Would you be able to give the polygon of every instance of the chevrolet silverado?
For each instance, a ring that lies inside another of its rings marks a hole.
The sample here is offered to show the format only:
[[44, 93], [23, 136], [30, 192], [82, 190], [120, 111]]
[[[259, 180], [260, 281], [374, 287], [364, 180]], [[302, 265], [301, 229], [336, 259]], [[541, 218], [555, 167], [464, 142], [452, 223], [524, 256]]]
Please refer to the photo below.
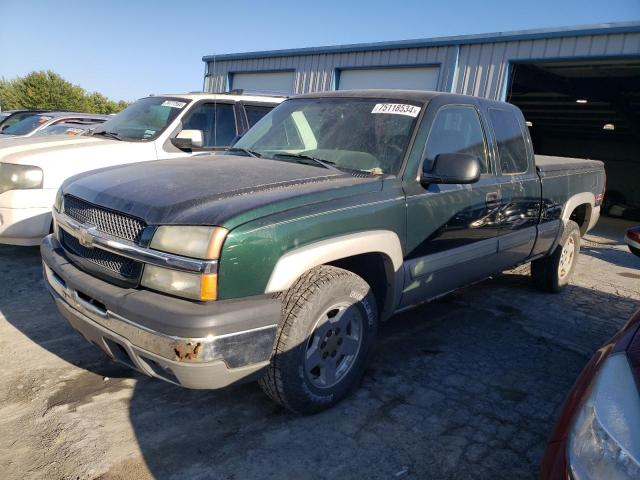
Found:
[[53, 211], [54, 231], [41, 245], [46, 283], [59, 309], [74, 328], [111, 357], [150, 376], [190, 388], [212, 389], [256, 379], [272, 399], [294, 412], [313, 413], [335, 404], [359, 382], [380, 323], [398, 312], [529, 261], [534, 283], [542, 290], [555, 293], [567, 285], [576, 266], [581, 238], [597, 221], [606, 179], [602, 162], [535, 156], [522, 113], [511, 104], [446, 93], [392, 90], [365, 90], [310, 94], [286, 100], [252, 127], [228, 152], [214, 161], [201, 157], [140, 163], [88, 172], [68, 179], [59, 190]]

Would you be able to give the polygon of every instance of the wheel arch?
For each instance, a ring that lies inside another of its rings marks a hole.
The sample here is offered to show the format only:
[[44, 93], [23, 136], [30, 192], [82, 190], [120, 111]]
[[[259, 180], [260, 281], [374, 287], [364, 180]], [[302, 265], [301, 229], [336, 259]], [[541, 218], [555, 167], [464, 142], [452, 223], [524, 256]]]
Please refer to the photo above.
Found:
[[[364, 278], [373, 290], [380, 312], [381, 318], [388, 318], [394, 310], [401, 290], [402, 276], [403, 254], [399, 237], [394, 231], [376, 230], [349, 234], [318, 241], [287, 252], [279, 258], [271, 274], [264, 293], [275, 293], [287, 290], [302, 275], [313, 268], [322, 265], [331, 265], [348, 270]], [[380, 274], [384, 275], [382, 279], [379, 278]]]
[[564, 208], [562, 216], [562, 220], [565, 225], [570, 219], [577, 223], [580, 229], [581, 236], [587, 233], [595, 224], [594, 218], [595, 202], [595, 195], [590, 192], [584, 192], [571, 196], [567, 201]]

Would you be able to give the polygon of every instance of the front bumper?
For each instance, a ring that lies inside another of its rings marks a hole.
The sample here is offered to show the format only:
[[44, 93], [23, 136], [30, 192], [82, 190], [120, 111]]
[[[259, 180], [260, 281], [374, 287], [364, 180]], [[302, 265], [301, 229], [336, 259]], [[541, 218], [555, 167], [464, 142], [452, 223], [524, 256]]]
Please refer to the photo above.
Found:
[[54, 201], [56, 189], [33, 189], [31, 190], [11, 190], [0, 194], [0, 244], [31, 246], [39, 245], [42, 240], [50, 231], [52, 221], [51, 208]]
[[0, 207], [0, 243], [4, 244], [28, 246], [34, 246], [39, 244], [44, 236], [49, 233], [52, 220], [51, 208], [6, 208]]
[[59, 310], [71, 325], [89, 341], [99, 347], [114, 359], [148, 375], [189, 388], [214, 389], [255, 379], [269, 363], [280, 314], [280, 301], [267, 297], [249, 298], [242, 300], [205, 303], [192, 302], [144, 290], [121, 288], [90, 276], [70, 263], [56, 239], [51, 234], [42, 242], [41, 249], [46, 284]]

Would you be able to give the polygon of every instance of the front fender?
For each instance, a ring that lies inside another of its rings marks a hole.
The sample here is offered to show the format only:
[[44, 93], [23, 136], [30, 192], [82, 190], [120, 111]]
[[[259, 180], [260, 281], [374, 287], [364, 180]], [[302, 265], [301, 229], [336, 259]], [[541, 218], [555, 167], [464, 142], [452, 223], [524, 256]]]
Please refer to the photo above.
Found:
[[384, 230], [373, 230], [344, 235], [316, 242], [288, 252], [279, 258], [270, 276], [265, 293], [274, 293], [286, 290], [305, 272], [317, 266], [345, 258], [367, 253], [382, 253], [389, 258], [395, 272], [399, 271], [403, 262], [403, 255], [399, 237], [395, 232]]
[[286, 290], [304, 272], [316, 266], [358, 254], [380, 252], [387, 256], [397, 272], [402, 266], [405, 225], [404, 201], [402, 197], [388, 197], [381, 200], [378, 191], [375, 200], [356, 205], [344, 206], [317, 213], [317, 207], [309, 206], [309, 210], [314, 212], [300, 211], [291, 219], [293, 211], [283, 212], [269, 219], [264, 218], [238, 227], [230, 232], [222, 249], [219, 271], [219, 298], [236, 298]]

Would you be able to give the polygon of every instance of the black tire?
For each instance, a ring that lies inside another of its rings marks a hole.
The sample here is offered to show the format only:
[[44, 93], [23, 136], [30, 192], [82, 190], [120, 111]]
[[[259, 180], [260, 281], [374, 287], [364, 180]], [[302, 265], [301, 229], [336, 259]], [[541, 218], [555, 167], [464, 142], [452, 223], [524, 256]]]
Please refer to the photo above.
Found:
[[632, 253], [637, 256], [640, 257], [640, 249], [630, 245], [628, 246], [631, 252]]
[[[531, 262], [531, 273], [535, 286], [541, 290], [546, 292], [555, 293], [559, 292], [568, 285], [575, 270], [577, 264], [580, 247], [580, 239], [581, 239], [579, 226], [573, 221], [569, 220], [565, 226], [562, 236], [559, 243], [551, 255]], [[570, 267], [562, 269], [565, 273], [561, 274], [560, 264], [563, 259], [563, 249], [572, 241], [572, 253]]]
[[[290, 411], [306, 414], [318, 412], [332, 406], [345, 397], [358, 382], [363, 374], [377, 332], [378, 314], [375, 299], [370, 287], [362, 278], [349, 271], [330, 266], [319, 266], [304, 274], [283, 296], [283, 314], [269, 367], [258, 383], [269, 397]], [[324, 387], [317, 385], [323, 381], [320, 367], [314, 372], [308, 372], [308, 360], [311, 350], [318, 350], [323, 365], [332, 358], [344, 368], [341, 376], [335, 375], [335, 384]], [[353, 349], [355, 331], [359, 332], [357, 350], [351, 356], [341, 350], [349, 343]], [[345, 319], [351, 319], [348, 327], [341, 329], [332, 327]], [[329, 330], [333, 331], [333, 338], [329, 340]], [[332, 323], [331, 313], [333, 313], [336, 323]], [[322, 355], [329, 356], [326, 361]], [[321, 346], [329, 350], [320, 350]]]

